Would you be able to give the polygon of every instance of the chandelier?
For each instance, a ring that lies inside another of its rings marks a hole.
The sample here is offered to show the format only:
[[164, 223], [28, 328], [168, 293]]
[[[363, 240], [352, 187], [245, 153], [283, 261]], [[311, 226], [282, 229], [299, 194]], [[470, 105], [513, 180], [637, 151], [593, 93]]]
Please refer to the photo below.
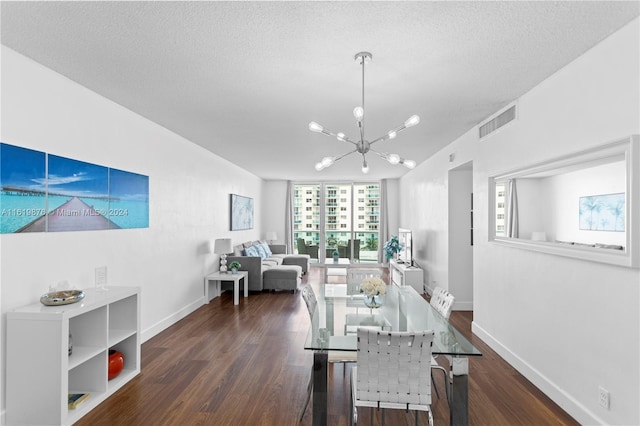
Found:
[[376, 151], [370, 147], [378, 142], [390, 139], [394, 139], [398, 133], [419, 123], [420, 120], [418, 115], [414, 115], [407, 119], [403, 124], [372, 141], [366, 141], [364, 134], [365, 105], [364, 98], [365, 63], [372, 59], [372, 54], [368, 52], [359, 52], [353, 58], [361, 63], [362, 69], [362, 101], [361, 105], [354, 108], [353, 113], [358, 125], [360, 136], [357, 142], [350, 139], [342, 132], [335, 134], [326, 130], [319, 124], [315, 122], [309, 122], [309, 128], [311, 131], [321, 133], [332, 137], [336, 137], [339, 141], [351, 143], [355, 148], [352, 150], [340, 155], [332, 157], [325, 157], [315, 165], [315, 170], [320, 171], [330, 166], [339, 160], [351, 154], [356, 153], [362, 155], [362, 173], [369, 173], [369, 166], [366, 158], [366, 154], [371, 152], [386, 160], [393, 165], [401, 164], [410, 169], [414, 168], [416, 164], [415, 161], [405, 159], [396, 154]]

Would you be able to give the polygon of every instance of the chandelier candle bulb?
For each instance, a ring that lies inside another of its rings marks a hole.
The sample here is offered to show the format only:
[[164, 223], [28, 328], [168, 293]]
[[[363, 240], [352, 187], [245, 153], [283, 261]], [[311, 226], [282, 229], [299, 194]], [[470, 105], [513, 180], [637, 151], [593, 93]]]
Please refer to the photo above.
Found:
[[324, 167], [328, 167], [332, 165], [334, 161], [333, 158], [329, 157], [324, 157], [321, 162], [323, 166]]
[[399, 164], [400, 160], [400, 157], [396, 154], [389, 154], [387, 158], [388, 162], [393, 165], [395, 165]]
[[420, 119], [418, 115], [414, 115], [405, 121], [404, 126], [408, 128], [416, 125], [420, 122]]
[[406, 168], [411, 169], [415, 168], [416, 164], [415, 161], [411, 160], [405, 160], [404, 159], [403, 164]]
[[353, 114], [357, 121], [361, 122], [364, 116], [364, 111], [362, 107], [355, 107], [353, 111]]

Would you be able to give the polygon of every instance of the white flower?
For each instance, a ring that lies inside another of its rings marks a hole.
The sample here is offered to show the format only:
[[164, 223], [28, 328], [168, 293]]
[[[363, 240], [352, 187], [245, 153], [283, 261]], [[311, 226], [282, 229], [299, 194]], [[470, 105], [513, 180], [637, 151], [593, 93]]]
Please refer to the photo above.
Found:
[[360, 285], [360, 291], [368, 296], [380, 295], [384, 295], [386, 292], [386, 284], [378, 277], [368, 277], [363, 280]]

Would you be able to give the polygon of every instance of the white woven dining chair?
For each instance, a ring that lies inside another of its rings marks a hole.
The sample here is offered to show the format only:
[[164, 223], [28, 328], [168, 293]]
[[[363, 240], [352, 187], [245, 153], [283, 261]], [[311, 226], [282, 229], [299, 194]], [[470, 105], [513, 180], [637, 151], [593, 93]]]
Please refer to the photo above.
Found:
[[455, 299], [453, 295], [447, 291], [437, 286], [434, 290], [430, 300], [430, 304], [446, 319], [449, 319], [451, 312], [453, 303]]
[[373, 416], [373, 408], [382, 408], [382, 424], [384, 425], [384, 409], [415, 410], [415, 424], [419, 421], [418, 415], [421, 410], [427, 412], [429, 424], [433, 426], [433, 417], [431, 411], [431, 372], [430, 363], [434, 331], [406, 332], [378, 331], [358, 329], [357, 364], [351, 371], [351, 387], [350, 424], [355, 426], [358, 416], [357, 407], [371, 407]]
[[[327, 355], [328, 359], [328, 363], [334, 364], [337, 363], [343, 363], [343, 376], [346, 369], [345, 363], [351, 362], [356, 363], [356, 352], [352, 351], [328, 351]], [[309, 284], [303, 287], [301, 293], [302, 297], [306, 304], [311, 321], [314, 322], [314, 314], [317, 307], [317, 301], [314, 290]], [[300, 420], [304, 417], [313, 389], [313, 366], [312, 364], [311, 372], [307, 389], [307, 397], [303, 409], [301, 413]]]
[[[434, 290], [429, 303], [435, 308], [437, 312], [441, 314], [444, 318], [448, 320], [450, 316], [455, 298], [451, 293], [437, 286]], [[431, 357], [431, 365], [432, 369], [442, 371], [445, 382], [445, 389], [447, 397], [449, 401], [450, 389], [450, 385], [451, 387], [448, 371], [437, 362], [437, 355]], [[433, 381], [436, 394], [439, 399], [439, 392]]]

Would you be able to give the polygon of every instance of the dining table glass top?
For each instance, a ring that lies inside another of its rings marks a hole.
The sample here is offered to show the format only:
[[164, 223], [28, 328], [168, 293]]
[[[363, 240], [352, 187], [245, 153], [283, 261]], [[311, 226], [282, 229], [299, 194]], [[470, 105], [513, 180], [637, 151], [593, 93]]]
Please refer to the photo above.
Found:
[[371, 309], [364, 304], [364, 295], [359, 292], [359, 284], [333, 284], [311, 283], [317, 299], [317, 306], [311, 320], [311, 324], [305, 344], [305, 350], [357, 351], [356, 330], [360, 327], [392, 331], [414, 331], [433, 330], [434, 334], [432, 353], [456, 356], [478, 356], [482, 353], [476, 348], [446, 319], [441, 315], [411, 286], [387, 285], [382, 307]]

